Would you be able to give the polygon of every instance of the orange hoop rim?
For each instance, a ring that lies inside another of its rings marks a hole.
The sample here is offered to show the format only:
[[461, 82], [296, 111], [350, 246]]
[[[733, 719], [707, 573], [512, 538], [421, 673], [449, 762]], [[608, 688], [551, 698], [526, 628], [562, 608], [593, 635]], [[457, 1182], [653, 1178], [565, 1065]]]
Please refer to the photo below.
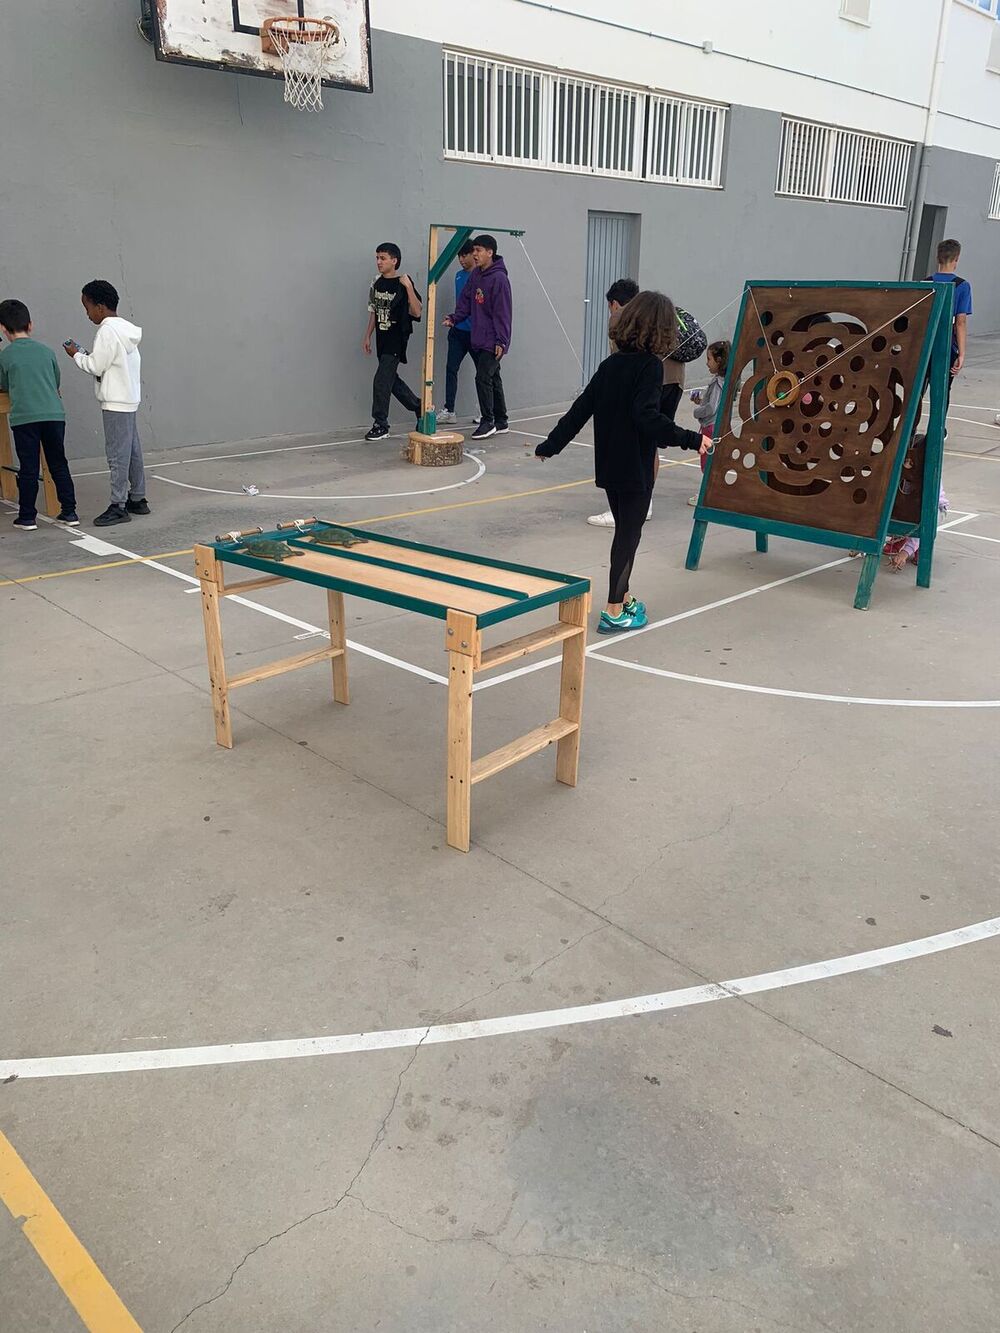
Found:
[[262, 36], [273, 42], [276, 36], [289, 43], [316, 43], [331, 40], [338, 42], [342, 39], [339, 25], [334, 21], [327, 19], [307, 17], [272, 17], [265, 20], [262, 25]]

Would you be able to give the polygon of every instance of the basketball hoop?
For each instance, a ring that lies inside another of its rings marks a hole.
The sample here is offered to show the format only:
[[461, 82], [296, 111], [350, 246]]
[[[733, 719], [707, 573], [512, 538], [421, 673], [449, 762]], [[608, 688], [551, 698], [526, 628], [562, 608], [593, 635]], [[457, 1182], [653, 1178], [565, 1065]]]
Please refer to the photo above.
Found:
[[297, 109], [311, 111], [322, 109], [322, 81], [327, 63], [343, 54], [343, 39], [338, 24], [328, 19], [274, 17], [264, 20], [261, 32], [263, 47], [272, 50], [280, 58], [285, 81], [284, 100]]

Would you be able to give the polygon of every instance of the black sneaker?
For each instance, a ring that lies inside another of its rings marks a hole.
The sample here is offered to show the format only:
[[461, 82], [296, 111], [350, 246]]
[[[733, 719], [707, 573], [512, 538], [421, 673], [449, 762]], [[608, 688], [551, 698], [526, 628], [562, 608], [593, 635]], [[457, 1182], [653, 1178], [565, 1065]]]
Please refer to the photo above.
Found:
[[103, 513], [97, 516], [93, 522], [95, 526], [109, 526], [121, 523], [130, 522], [130, 515], [125, 506], [111, 504]]
[[67, 526], [78, 526], [80, 522], [78, 515], [74, 510], [64, 510], [56, 517], [56, 521]]
[[497, 428], [494, 423], [482, 421], [470, 437], [475, 440], [479, 440], [491, 437], [497, 433]]
[[145, 515], [149, 515], [151, 511], [145, 496], [134, 500], [130, 494], [125, 507], [130, 514]]
[[363, 438], [368, 442], [380, 440], [388, 437], [389, 431], [387, 427], [373, 425]]
[[13, 520], [13, 527], [25, 531], [32, 531], [37, 530], [37, 524], [34, 519], [24, 518], [19, 516]]
[[496, 433], [501, 434], [508, 433], [510, 428], [507, 421], [502, 422], [497, 421], [496, 424]]

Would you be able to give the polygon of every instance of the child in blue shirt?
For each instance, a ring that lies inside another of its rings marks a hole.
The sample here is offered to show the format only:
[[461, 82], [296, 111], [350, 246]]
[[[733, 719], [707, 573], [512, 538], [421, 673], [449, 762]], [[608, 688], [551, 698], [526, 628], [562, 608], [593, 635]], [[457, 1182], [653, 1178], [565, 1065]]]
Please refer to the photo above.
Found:
[[953, 308], [953, 324], [950, 373], [947, 388], [947, 402], [949, 402], [953, 382], [962, 369], [966, 355], [968, 318], [973, 312], [971, 283], [957, 274], [957, 268], [961, 253], [961, 245], [957, 240], [949, 239], [941, 242], [937, 248], [937, 271], [928, 279], [937, 282], [950, 282], [954, 285]]
[[[471, 315], [449, 329], [446, 375], [445, 408], [437, 417], [438, 421], [447, 424], [454, 423], [459, 369], [466, 355], [471, 355]], [[475, 265], [472, 243], [470, 239], [458, 250], [459, 269], [455, 274], [455, 306]]]

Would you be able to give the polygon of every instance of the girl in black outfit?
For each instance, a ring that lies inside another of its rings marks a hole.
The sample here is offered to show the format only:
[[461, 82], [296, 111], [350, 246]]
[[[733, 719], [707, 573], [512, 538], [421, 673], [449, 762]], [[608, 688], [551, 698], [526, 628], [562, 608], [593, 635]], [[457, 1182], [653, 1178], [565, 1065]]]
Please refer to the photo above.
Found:
[[659, 292], [640, 292], [622, 310], [609, 335], [616, 349], [600, 366], [577, 400], [535, 451], [543, 460], [563, 450], [593, 415], [594, 425], [596, 485], [605, 489], [615, 525], [611, 556], [608, 603], [596, 629], [603, 634], [639, 628], [646, 624], [645, 606], [628, 592], [631, 570], [652, 496], [656, 448], [671, 445], [694, 450], [701, 448], [700, 434], [680, 428], [659, 410], [663, 373], [662, 359], [674, 349], [677, 337], [677, 321], [673, 303]]

